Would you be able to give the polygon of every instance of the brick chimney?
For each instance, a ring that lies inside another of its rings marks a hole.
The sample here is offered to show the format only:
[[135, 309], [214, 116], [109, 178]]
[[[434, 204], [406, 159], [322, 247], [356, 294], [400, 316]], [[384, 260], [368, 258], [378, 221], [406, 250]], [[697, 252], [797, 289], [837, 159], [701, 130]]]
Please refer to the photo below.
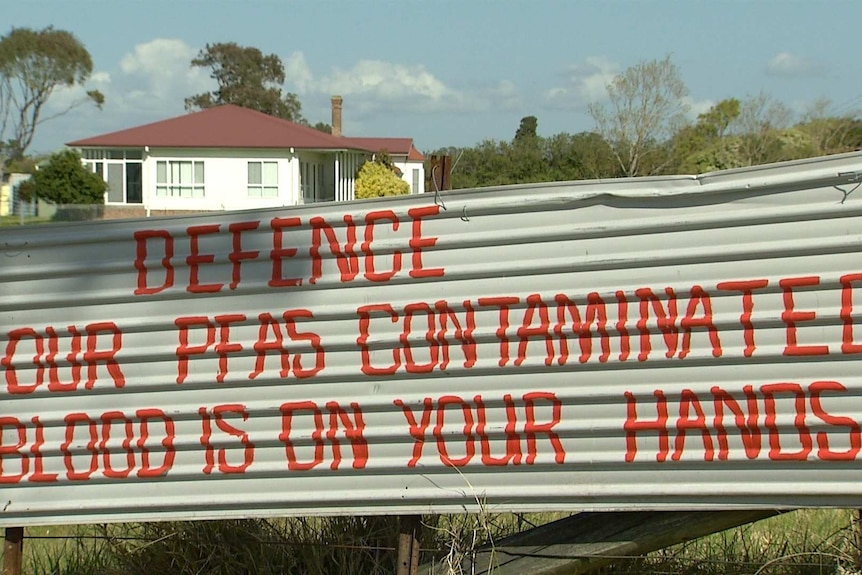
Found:
[[341, 96], [335, 95], [331, 97], [331, 113], [332, 117], [331, 121], [332, 135], [338, 137], [342, 136], [342, 106], [343, 100]]

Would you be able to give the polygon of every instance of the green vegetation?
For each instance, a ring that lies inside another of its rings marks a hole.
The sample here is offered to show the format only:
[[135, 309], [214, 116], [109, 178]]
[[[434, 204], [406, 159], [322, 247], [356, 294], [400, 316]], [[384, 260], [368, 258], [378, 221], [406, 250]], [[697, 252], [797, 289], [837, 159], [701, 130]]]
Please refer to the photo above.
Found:
[[538, 134], [539, 119], [534, 116], [523, 117], [512, 141], [486, 140], [472, 147], [438, 149], [428, 155], [451, 155], [454, 161], [451, 179], [453, 188], [463, 188], [587, 179], [700, 173], [845, 152], [862, 148], [862, 121], [854, 110], [832, 108], [828, 101], [817, 101], [798, 118], [783, 103], [765, 94], [721, 100], [693, 121], [688, 121], [687, 90], [670, 58], [639, 63], [620, 74], [607, 86], [608, 100], [604, 105], [590, 104], [589, 111], [595, 123], [593, 130], [576, 134], [560, 133], [545, 138]]
[[264, 54], [257, 48], [238, 45], [234, 42], [221, 42], [206, 45], [191, 62], [191, 67], [209, 69], [211, 78], [218, 83], [215, 91], [201, 93], [185, 98], [185, 107], [188, 112], [226, 104], [231, 104], [255, 110], [283, 119], [312, 127], [322, 132], [331, 133], [332, 127], [323, 121], [312, 124], [302, 116], [300, 101], [295, 93], [283, 91], [282, 87], [286, 77], [283, 63], [277, 54]]
[[596, 131], [610, 145], [611, 153], [619, 168], [621, 175], [628, 177], [653, 174], [662, 170], [669, 160], [663, 157], [663, 144], [684, 125], [688, 107], [686, 101], [688, 89], [680, 78], [678, 69], [668, 55], [665, 59], [640, 62], [615, 77], [606, 87], [608, 98], [608, 105], [590, 104], [588, 109], [596, 125]]
[[385, 154], [374, 161], [367, 162], [360, 168], [355, 184], [355, 199], [367, 199], [381, 197], [404, 195], [409, 194], [410, 186], [396, 174], [387, 156]]
[[301, 105], [296, 95], [292, 93], [283, 93], [281, 86], [285, 80], [285, 73], [282, 61], [276, 54], [264, 55], [258, 48], [241, 46], [233, 42], [207, 44], [191, 62], [192, 67], [209, 68], [213, 79], [219, 84], [216, 91], [198, 94], [185, 99], [185, 106], [188, 111], [203, 109], [225, 104], [232, 104], [252, 109], [294, 122], [304, 122], [301, 113]]
[[10, 215], [8, 216], [0, 216], [0, 227], [34, 224], [51, 223], [51, 217], [39, 217], [27, 216], [22, 219], [19, 215]]
[[[395, 571], [397, 524], [393, 517], [333, 517], [156, 523], [77, 527], [32, 528], [25, 531], [25, 573], [61, 575], [180, 573], [206, 573], [210, 575], [271, 574], [322, 575], [326, 574], [389, 575]], [[848, 510], [806, 510], [793, 512], [678, 545], [643, 557], [623, 559], [601, 570], [603, 574], [689, 573], [703, 575], [724, 575], [762, 573], [802, 575], [851, 573], [859, 557], [854, 521], [857, 512]], [[559, 518], [562, 514], [473, 514], [425, 517], [422, 561], [448, 565], [454, 573], [462, 560], [490, 539], [496, 539]]]
[[765, 574], [800, 575], [847, 574], [858, 573], [857, 567], [860, 557], [856, 510], [802, 510], [796, 511], [671, 547], [644, 557], [620, 562], [606, 569], [603, 573], [628, 574], [653, 573], [686, 573], [702, 575]]
[[100, 176], [88, 170], [82, 163], [80, 155], [72, 150], [65, 150], [52, 155], [44, 165], [33, 174], [32, 178], [20, 184], [18, 192], [25, 201], [34, 196], [55, 204], [75, 204], [79, 205], [102, 204], [104, 200], [104, 194], [107, 189], [107, 184]]
[[0, 39], [0, 181], [8, 160], [22, 158], [33, 139], [37, 126], [47, 120], [61, 115], [86, 102], [92, 102], [101, 107], [104, 102], [104, 96], [96, 90], [89, 90], [84, 98], [73, 102], [64, 109], [46, 118], [41, 112], [56, 88], [65, 87], [83, 86], [92, 74], [92, 61], [89, 52], [72, 33], [50, 27], [40, 30], [14, 28]]

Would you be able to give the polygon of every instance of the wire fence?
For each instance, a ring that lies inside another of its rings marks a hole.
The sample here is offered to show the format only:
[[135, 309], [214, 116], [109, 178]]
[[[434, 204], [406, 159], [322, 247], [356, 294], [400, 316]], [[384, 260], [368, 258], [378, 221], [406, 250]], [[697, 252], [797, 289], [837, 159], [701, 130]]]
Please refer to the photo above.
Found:
[[0, 225], [19, 225], [92, 221], [103, 219], [113, 211], [104, 205], [54, 204], [39, 200], [22, 198], [16, 194], [12, 194], [0, 206]]
[[207, 213], [224, 213], [224, 210], [190, 210], [148, 209], [140, 204], [55, 204], [42, 200], [34, 200], [8, 195], [4, 198], [0, 198], [0, 226], [16, 226], [34, 224], [61, 224], [107, 220], [135, 220], [175, 216], [186, 216]]

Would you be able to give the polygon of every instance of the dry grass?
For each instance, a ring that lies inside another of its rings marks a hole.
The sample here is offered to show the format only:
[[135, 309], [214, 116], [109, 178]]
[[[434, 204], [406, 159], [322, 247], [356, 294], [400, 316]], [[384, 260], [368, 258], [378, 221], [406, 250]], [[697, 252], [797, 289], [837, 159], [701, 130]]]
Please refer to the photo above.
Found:
[[674, 546], [641, 558], [621, 561], [603, 570], [602, 574], [669, 573], [707, 575], [758, 574], [814, 575], [856, 573], [859, 559], [857, 512], [853, 510], [799, 510]]
[[[395, 572], [398, 521], [390, 517], [289, 518], [288, 519], [150, 523], [121, 525], [27, 529], [25, 544], [25, 573], [53, 575], [138, 575], [160, 573], [223, 575], [258, 574], [347, 575], [390, 575]], [[623, 560], [601, 570], [602, 574], [672, 574], [713, 575], [743, 574], [844, 575], [855, 572], [859, 552], [855, 529], [856, 512], [848, 510], [809, 510], [794, 512], [682, 544], [643, 557]], [[560, 518], [562, 514], [472, 514], [424, 517], [423, 561], [445, 565], [450, 574], [460, 574], [463, 559], [487, 542]], [[47, 536], [62, 539], [38, 539]]]

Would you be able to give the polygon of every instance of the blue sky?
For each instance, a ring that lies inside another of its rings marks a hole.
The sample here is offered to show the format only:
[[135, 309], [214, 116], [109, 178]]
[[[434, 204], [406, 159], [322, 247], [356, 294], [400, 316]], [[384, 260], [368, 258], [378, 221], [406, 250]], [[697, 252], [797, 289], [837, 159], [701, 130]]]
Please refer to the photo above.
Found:
[[[73, 32], [94, 56], [94, 74], [88, 87], [100, 89], [107, 97], [103, 111], [84, 106], [40, 126], [30, 152], [50, 152], [68, 141], [182, 114], [184, 97], [214, 88], [205, 70], [189, 68], [189, 62], [205, 44], [232, 41], [280, 56], [287, 71], [286, 90], [296, 92], [310, 121], [330, 121], [329, 98], [334, 93], [344, 97], [344, 131], [349, 136], [411, 137], [424, 152], [447, 145], [470, 146], [486, 139], [511, 140], [522, 116], [537, 115], [540, 135], [588, 130], [594, 127], [585, 105], [604, 99], [604, 87], [616, 74], [640, 61], [671, 56], [688, 88], [692, 116], [722, 99], [767, 93], [800, 114], [817, 99], [829, 99], [836, 114], [862, 109], [862, 56], [858, 28], [862, 18], [862, 1], [856, 0], [641, 0], [306, 0], [146, 0], [4, 0], [2, 14], [6, 34], [12, 26], [39, 28], [50, 25]], [[80, 93], [58, 92], [50, 105], [56, 110], [80, 97]]]

